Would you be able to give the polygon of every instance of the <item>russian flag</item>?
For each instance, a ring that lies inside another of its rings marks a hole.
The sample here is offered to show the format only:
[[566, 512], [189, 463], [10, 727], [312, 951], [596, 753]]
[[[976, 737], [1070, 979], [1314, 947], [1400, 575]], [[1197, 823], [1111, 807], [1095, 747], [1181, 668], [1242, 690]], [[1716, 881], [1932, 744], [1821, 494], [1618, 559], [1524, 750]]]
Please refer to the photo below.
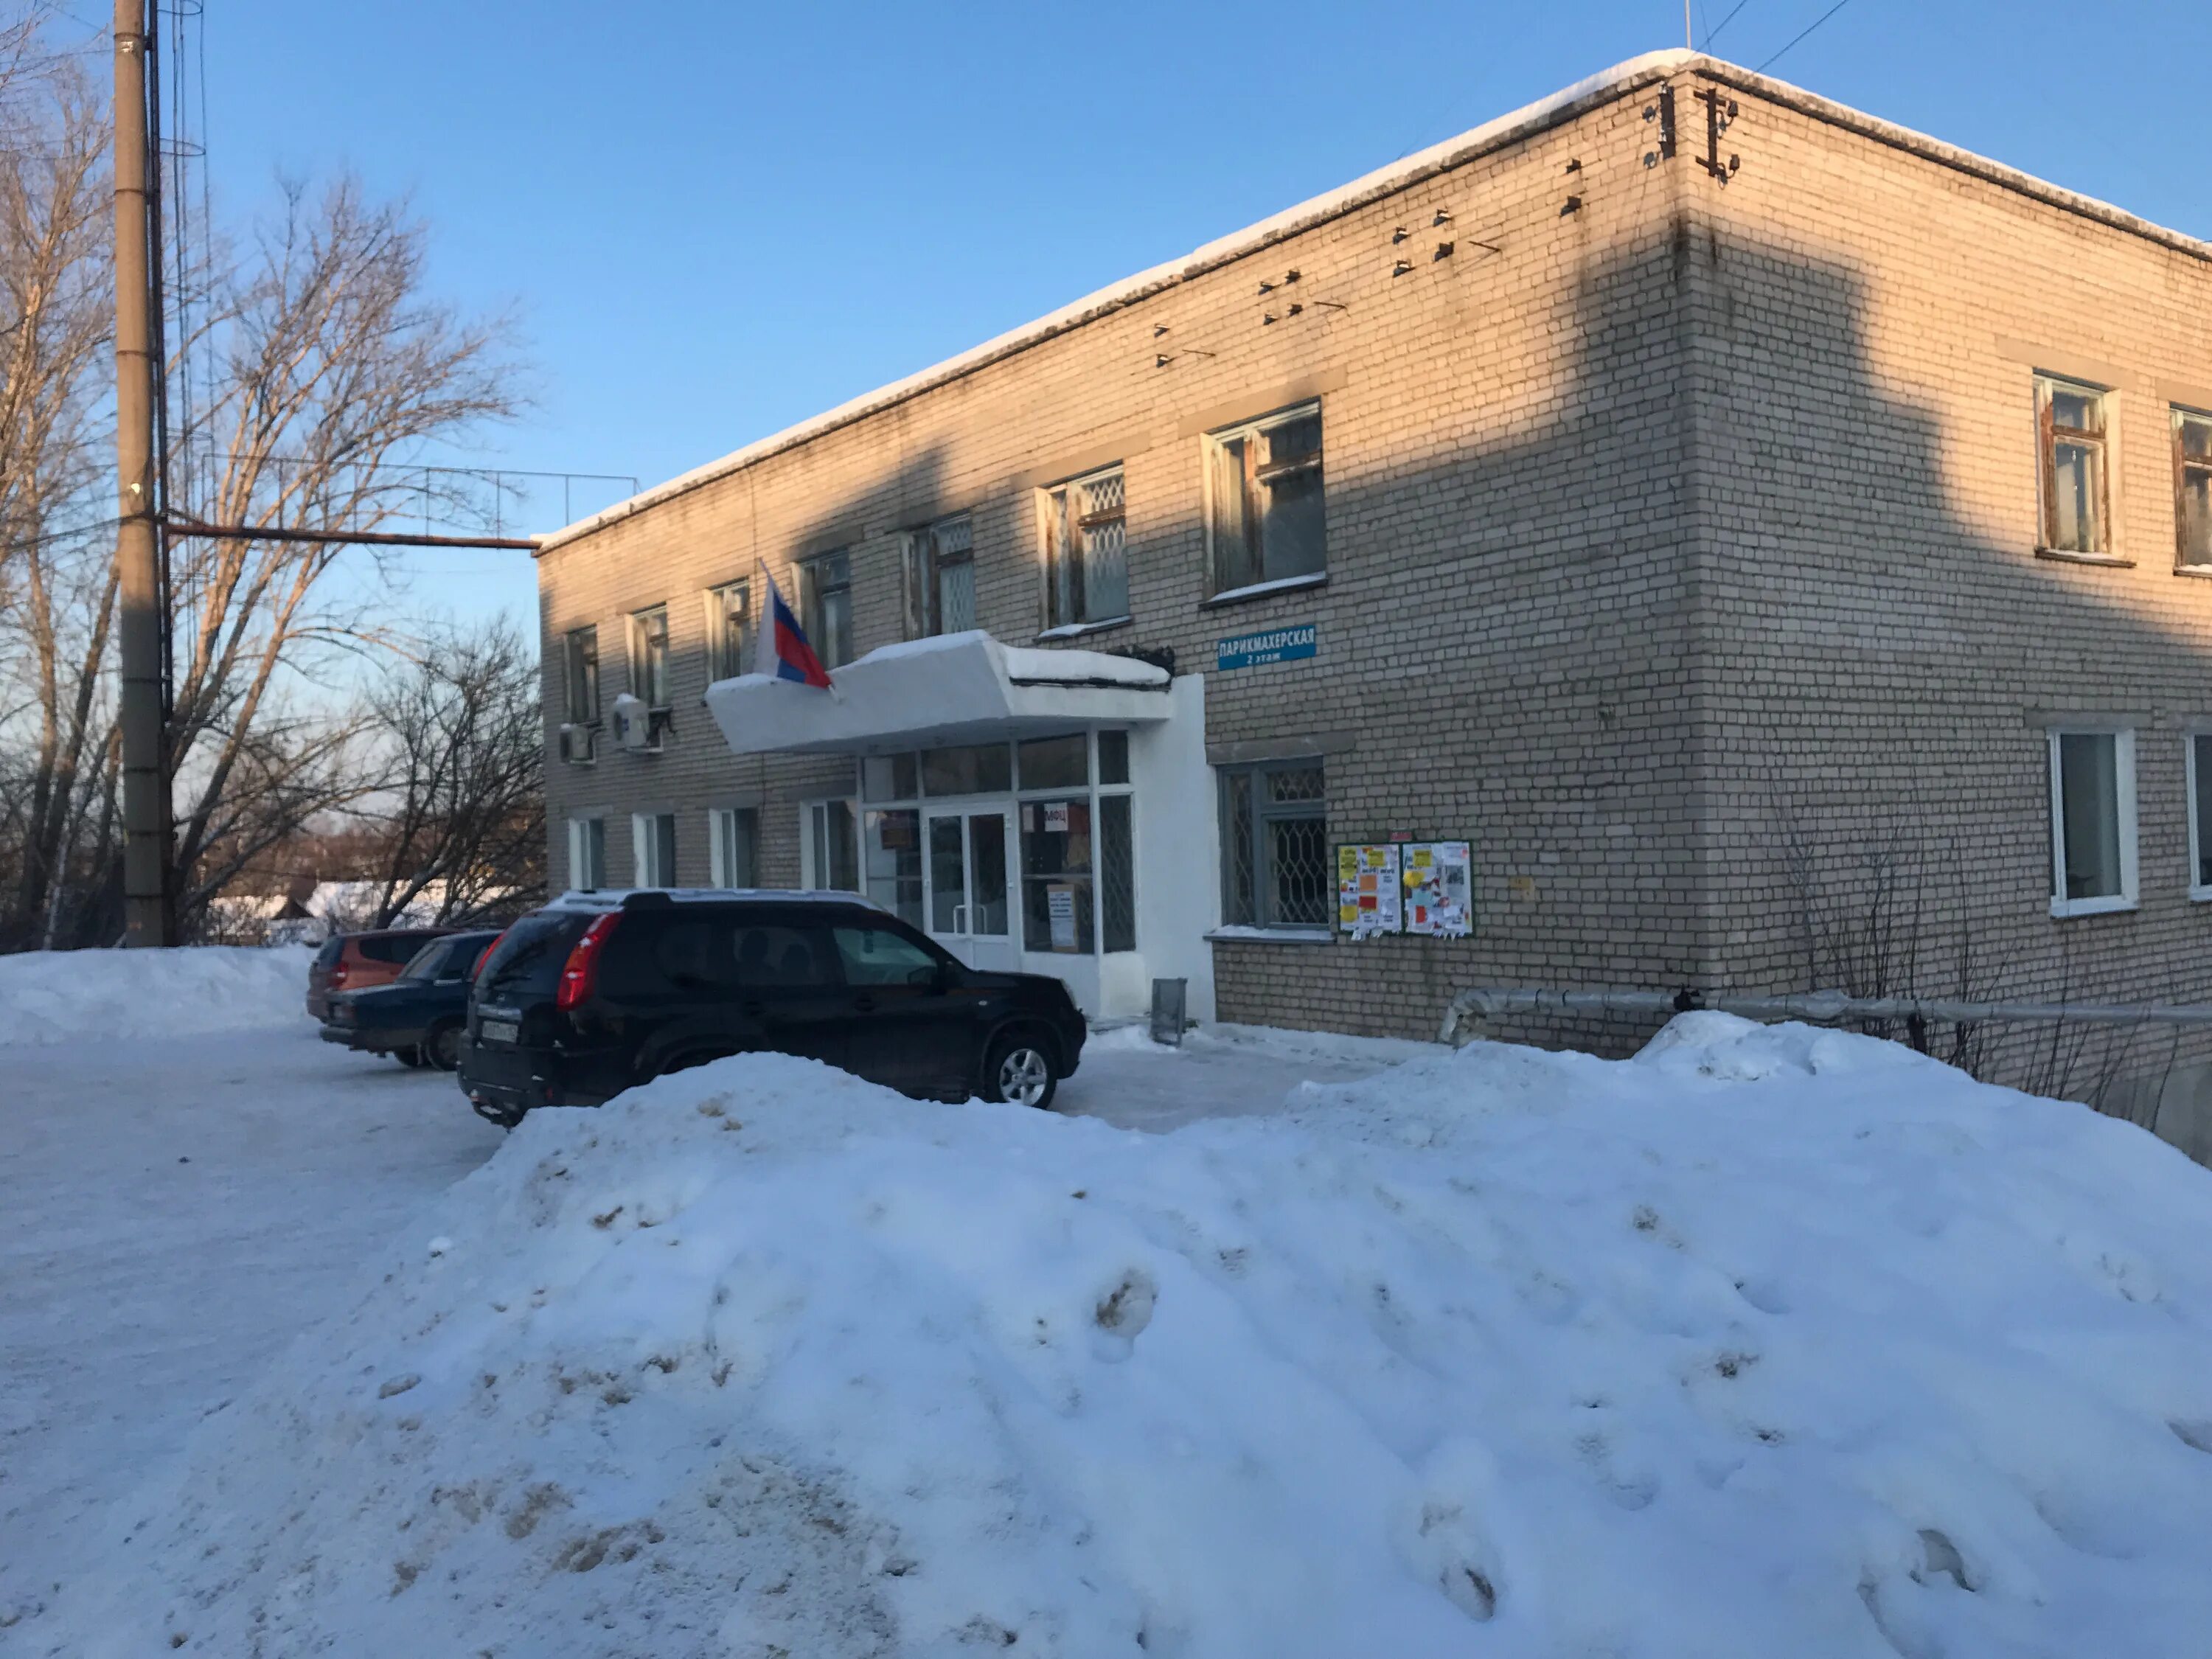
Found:
[[769, 619], [775, 663], [774, 678], [827, 690], [832, 689], [830, 678], [770, 574], [767, 575], [769, 598]]

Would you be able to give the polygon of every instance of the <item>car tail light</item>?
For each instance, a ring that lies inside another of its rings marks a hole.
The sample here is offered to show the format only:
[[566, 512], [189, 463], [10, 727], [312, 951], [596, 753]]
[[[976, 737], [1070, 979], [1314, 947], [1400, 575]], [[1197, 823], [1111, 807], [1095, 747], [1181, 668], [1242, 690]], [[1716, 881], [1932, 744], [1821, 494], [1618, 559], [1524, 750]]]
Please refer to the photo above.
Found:
[[477, 959], [469, 976], [471, 982], [480, 976], [485, 963], [504, 938], [503, 931], [486, 945]]
[[336, 990], [344, 987], [349, 976], [349, 966], [343, 961], [331, 969], [326, 988]]
[[608, 913], [594, 919], [573, 946], [562, 969], [556, 994], [556, 1007], [563, 1012], [571, 1011], [591, 994], [595, 984], [597, 961], [601, 950], [620, 920], [619, 913]]

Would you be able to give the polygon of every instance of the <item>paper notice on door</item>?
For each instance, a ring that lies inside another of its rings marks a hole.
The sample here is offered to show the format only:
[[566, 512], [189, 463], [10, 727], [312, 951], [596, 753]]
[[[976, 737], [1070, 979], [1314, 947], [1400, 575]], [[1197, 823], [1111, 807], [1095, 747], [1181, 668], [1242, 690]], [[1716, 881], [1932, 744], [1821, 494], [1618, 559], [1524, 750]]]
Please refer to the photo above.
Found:
[[1078, 949], [1078, 943], [1075, 889], [1067, 884], [1050, 884], [1047, 889], [1048, 912], [1051, 949], [1056, 951], [1075, 952]]
[[1043, 808], [1045, 833], [1066, 833], [1069, 829], [1069, 804], [1064, 801], [1047, 802]]

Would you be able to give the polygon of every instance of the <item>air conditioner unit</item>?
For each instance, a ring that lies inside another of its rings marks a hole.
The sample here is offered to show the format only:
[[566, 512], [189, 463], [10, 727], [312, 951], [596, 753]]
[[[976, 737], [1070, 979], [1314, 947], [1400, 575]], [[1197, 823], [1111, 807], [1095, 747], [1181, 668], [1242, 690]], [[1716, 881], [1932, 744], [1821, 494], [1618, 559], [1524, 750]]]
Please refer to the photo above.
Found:
[[566, 763], [581, 764], [592, 763], [596, 757], [597, 730], [590, 726], [564, 722], [558, 729], [558, 752], [560, 759]]
[[616, 696], [611, 706], [611, 725], [615, 744], [623, 750], [636, 751], [647, 750], [652, 743], [650, 712], [647, 704], [641, 699], [628, 693]]

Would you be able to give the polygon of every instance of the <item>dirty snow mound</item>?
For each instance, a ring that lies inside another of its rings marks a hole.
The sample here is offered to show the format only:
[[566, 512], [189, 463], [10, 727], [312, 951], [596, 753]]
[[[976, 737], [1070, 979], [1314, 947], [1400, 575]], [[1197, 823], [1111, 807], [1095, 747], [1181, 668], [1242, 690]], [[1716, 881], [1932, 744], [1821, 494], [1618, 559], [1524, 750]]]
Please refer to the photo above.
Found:
[[96, 950], [33, 952], [0, 956], [0, 1044], [54, 1044], [78, 1039], [122, 1040], [167, 1037], [295, 1023], [303, 1018], [307, 978], [313, 952], [305, 949], [204, 946], [155, 950]]
[[105, 1562], [24, 1631], [54, 1654], [686, 1656], [2003, 1656], [2196, 1652], [2212, 1618], [2212, 1175], [2124, 1123], [1999, 1090], [1873, 1040], [1699, 1015], [1622, 1064], [1489, 1044], [1415, 1060], [1369, 1083], [1301, 1091], [1289, 1114], [1146, 1136], [1012, 1108], [918, 1105], [802, 1060], [753, 1056], [668, 1078], [600, 1112], [541, 1112], [398, 1245], [374, 1279], [122, 1511]]

